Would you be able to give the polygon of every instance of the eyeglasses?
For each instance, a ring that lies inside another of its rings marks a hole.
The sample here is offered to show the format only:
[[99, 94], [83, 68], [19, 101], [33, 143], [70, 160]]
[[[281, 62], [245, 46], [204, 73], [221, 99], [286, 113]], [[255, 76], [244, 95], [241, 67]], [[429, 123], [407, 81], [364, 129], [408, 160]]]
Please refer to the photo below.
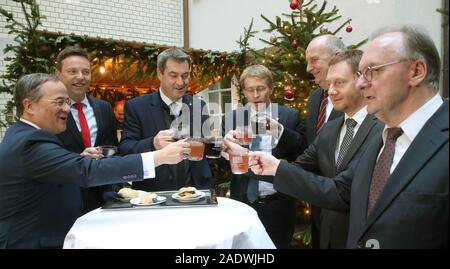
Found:
[[259, 86], [257, 87], [252, 87], [244, 88], [244, 91], [247, 93], [254, 93], [255, 91], [259, 94], [263, 92], [269, 88], [265, 86]]
[[395, 64], [405, 61], [407, 61], [407, 59], [401, 59], [399, 60], [398, 60], [390, 62], [383, 64], [373, 66], [369, 66], [364, 69], [361, 71], [357, 71], [356, 74], [358, 77], [363, 76], [364, 78], [367, 82], [371, 82], [374, 78], [374, 71], [375, 73], [375, 78], [377, 73], [381, 68]]
[[71, 104], [70, 98], [64, 98], [48, 99], [43, 98], [40, 100], [52, 101], [50, 102], [56, 104], [59, 108], [63, 108], [66, 103], [69, 107]]

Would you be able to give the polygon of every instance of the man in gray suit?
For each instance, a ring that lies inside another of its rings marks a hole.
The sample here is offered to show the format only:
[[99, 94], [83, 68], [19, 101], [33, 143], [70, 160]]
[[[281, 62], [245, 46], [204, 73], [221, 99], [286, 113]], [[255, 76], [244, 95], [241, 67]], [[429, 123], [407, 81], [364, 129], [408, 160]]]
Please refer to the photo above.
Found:
[[449, 114], [448, 101], [442, 99], [438, 92], [440, 65], [439, 54], [431, 39], [424, 30], [410, 26], [402, 26], [397, 28], [383, 29], [374, 34], [368, 47], [359, 65], [361, 71], [358, 82], [368, 106], [368, 111], [386, 124], [383, 134], [372, 139], [359, 158], [355, 158], [348, 169], [332, 180], [306, 171], [297, 165], [278, 160], [270, 155], [262, 153], [253, 154], [253, 173], [264, 175], [275, 175], [274, 185], [277, 190], [303, 199], [324, 207], [340, 210], [350, 210], [350, 222], [347, 248], [448, 248], [449, 238], [449, 171], [448, 167], [449, 155], [449, 136], [448, 132]]
[[[328, 91], [335, 110], [339, 112], [343, 112], [345, 116], [327, 122], [313, 143], [296, 159], [295, 163], [308, 170], [323, 176], [333, 177], [345, 170], [352, 159], [356, 156], [359, 151], [364, 150], [366, 143], [371, 137], [379, 135], [384, 125], [372, 115], [368, 114], [362, 93], [356, 85], [358, 66], [363, 51], [357, 50], [349, 50], [338, 55], [330, 61], [327, 79], [330, 85]], [[348, 233], [349, 217], [348, 211], [341, 211], [331, 210], [325, 207], [320, 211], [320, 248], [345, 248]]]

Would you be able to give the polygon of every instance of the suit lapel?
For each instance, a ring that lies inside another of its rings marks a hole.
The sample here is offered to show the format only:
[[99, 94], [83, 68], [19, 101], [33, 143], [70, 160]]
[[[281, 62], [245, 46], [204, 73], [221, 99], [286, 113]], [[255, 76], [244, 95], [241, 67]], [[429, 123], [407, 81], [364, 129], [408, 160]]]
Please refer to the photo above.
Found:
[[72, 114], [72, 110], [68, 115], [67, 120], [67, 124], [66, 122], [67, 129], [70, 133], [72, 137], [76, 140], [76, 142], [79, 146], [82, 152], [83, 148], [84, 150], [84, 145], [82, 141], [81, 133], [78, 129]]
[[365, 118], [357, 132], [347, 152], [343, 159], [341, 165], [341, 169], [337, 172], [341, 172], [343, 168], [347, 167], [348, 163], [352, 160], [354, 156], [358, 151], [366, 139], [370, 132], [377, 122], [376, 118], [372, 115], [368, 114]]
[[168, 129], [164, 120], [164, 115], [161, 113], [164, 113], [164, 109], [162, 105], [162, 100], [160, 96], [159, 90], [158, 90], [153, 93], [149, 95], [150, 101], [149, 115], [147, 115], [153, 119], [153, 121], [148, 121], [156, 123], [156, 129], [159, 130], [163, 130]]
[[329, 135], [330, 139], [328, 139], [329, 146], [328, 147], [329, 152], [328, 153], [331, 158], [330, 159], [332, 162], [332, 170], [333, 174], [336, 174], [336, 168], [337, 170], [336, 164], [336, 160], [335, 151], [337, 147], [338, 143], [338, 139], [340, 134], [341, 126], [342, 128], [344, 118], [343, 117], [335, 121], [331, 121], [326, 123], [326, 126], [329, 126]]
[[448, 142], [448, 129], [448, 102], [445, 102], [440, 108], [425, 124], [404, 155], [388, 180], [384, 189], [381, 193], [367, 221], [367, 227], [369, 227], [399, 194], [405, 187], [427, 163], [437, 150], [439, 150], [444, 143]]

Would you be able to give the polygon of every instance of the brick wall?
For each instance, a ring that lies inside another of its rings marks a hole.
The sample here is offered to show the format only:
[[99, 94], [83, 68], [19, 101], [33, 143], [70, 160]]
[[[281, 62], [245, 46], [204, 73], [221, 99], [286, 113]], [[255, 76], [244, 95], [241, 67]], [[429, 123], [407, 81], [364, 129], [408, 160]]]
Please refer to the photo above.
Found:
[[[42, 0], [38, 0], [41, 14], [47, 17], [43, 22], [43, 29], [54, 32], [73, 33], [79, 35], [88, 35], [94, 37], [110, 38], [123, 40], [179, 46], [183, 46], [183, 0]], [[0, 73], [4, 72], [5, 68], [3, 49], [6, 44], [12, 42], [13, 37], [7, 34], [5, 17], [0, 17]], [[16, 18], [20, 18], [25, 22], [20, 4], [10, 0], [0, 0], [1, 6], [6, 10], [13, 13]], [[0, 94], [0, 110], [4, 109], [4, 104], [12, 97]], [[0, 129], [0, 141], [5, 131]]]

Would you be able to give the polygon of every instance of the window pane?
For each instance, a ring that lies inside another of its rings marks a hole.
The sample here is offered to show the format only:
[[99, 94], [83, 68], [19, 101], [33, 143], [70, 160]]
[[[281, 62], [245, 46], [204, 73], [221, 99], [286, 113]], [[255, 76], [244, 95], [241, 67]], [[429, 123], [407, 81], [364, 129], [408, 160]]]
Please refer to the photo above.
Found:
[[222, 93], [221, 91], [222, 97], [222, 104], [221, 102], [222, 113], [223, 113], [227, 112], [225, 110], [225, 104], [229, 103], [230, 105], [231, 103], [231, 91], [223, 91]]
[[218, 107], [217, 107], [219, 103], [219, 92], [210, 92], [209, 95], [209, 100], [208, 104], [210, 111], [209, 113], [212, 114], [216, 114], [221, 112], [219, 110], [218, 112]]

